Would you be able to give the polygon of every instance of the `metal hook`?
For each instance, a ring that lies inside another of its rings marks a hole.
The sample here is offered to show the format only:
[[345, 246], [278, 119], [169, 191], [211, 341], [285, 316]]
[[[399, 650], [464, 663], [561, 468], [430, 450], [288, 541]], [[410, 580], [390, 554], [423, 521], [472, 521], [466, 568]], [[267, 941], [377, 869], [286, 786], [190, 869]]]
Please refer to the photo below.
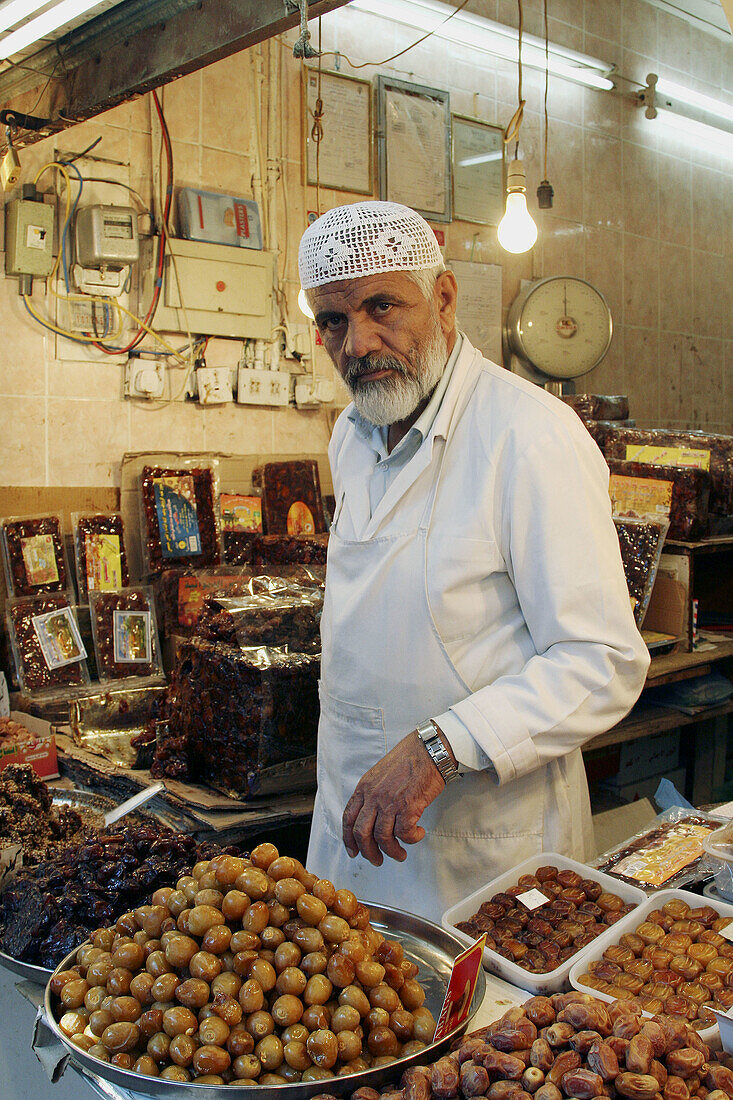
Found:
[[293, 54], [295, 58], [309, 59], [319, 56], [318, 51], [310, 45], [310, 40], [311, 36], [308, 27], [308, 0], [299, 0], [300, 14], [300, 35], [293, 47]]

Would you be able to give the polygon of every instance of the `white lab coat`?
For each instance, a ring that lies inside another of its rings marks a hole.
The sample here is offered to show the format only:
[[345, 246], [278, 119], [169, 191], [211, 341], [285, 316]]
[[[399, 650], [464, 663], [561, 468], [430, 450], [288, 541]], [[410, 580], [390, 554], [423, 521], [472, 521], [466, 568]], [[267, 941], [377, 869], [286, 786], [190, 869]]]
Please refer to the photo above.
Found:
[[[330, 538], [322, 632], [323, 648], [317, 794], [308, 858], [310, 869], [362, 897], [438, 919], [446, 907], [517, 863], [544, 848], [583, 858], [591, 854], [590, 808], [580, 745], [622, 719], [638, 697], [648, 668], [649, 656], [633, 620], [610, 509], [607, 466], [576, 414], [554, 397], [484, 359], [465, 339], [432, 429], [370, 515], [368, 483], [376, 456], [345, 413], [338, 421], [329, 450], [337, 504]], [[456, 757], [471, 770], [444, 790], [420, 818], [427, 834], [402, 864], [386, 859], [381, 869], [347, 855], [340, 836], [342, 811], [362, 775], [422, 720], [444, 716]]]

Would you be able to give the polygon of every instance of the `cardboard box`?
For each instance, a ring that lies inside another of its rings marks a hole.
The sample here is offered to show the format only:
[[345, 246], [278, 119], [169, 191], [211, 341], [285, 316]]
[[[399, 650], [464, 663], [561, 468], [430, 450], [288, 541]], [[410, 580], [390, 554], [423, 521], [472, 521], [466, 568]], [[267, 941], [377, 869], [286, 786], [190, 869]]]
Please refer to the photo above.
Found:
[[640, 799], [648, 799], [652, 800], [661, 779], [666, 777], [679, 790], [684, 790], [686, 777], [686, 768], [679, 768], [661, 774], [639, 778], [625, 784], [613, 785], [604, 782], [603, 786], [614, 793], [620, 800], [627, 802], [634, 802]]
[[20, 711], [11, 711], [10, 718], [22, 725], [33, 735], [31, 742], [21, 747], [0, 745], [0, 772], [10, 764], [29, 764], [38, 775], [45, 780], [59, 777], [55, 736], [51, 725], [43, 720]]
[[661, 776], [676, 768], [679, 762], [680, 736], [679, 731], [671, 731], [622, 743], [620, 748], [618, 769], [615, 776], [607, 781], [607, 787], [618, 787], [653, 776]]
[[681, 651], [690, 651], [692, 647], [691, 631], [690, 598], [691, 581], [690, 572], [690, 560], [688, 556], [665, 553], [661, 556], [659, 568], [643, 623], [644, 630], [653, 631], [670, 636], [675, 639], [685, 638], [680, 647]]

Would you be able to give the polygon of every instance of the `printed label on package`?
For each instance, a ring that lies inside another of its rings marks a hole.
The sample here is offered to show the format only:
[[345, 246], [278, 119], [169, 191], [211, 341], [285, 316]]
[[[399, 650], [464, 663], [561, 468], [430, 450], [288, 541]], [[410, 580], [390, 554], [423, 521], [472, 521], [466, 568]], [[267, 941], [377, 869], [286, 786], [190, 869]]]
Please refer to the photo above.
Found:
[[710, 471], [711, 454], [710, 450], [697, 449], [681, 447], [669, 447], [626, 444], [626, 460], [658, 465], [692, 467]]
[[154, 495], [161, 542], [161, 550], [163, 558], [177, 558], [197, 555], [201, 553], [201, 541], [196, 508], [194, 478], [188, 475], [153, 478]]
[[639, 478], [615, 474], [610, 474], [609, 491], [612, 502], [614, 516], [669, 516], [672, 500], [673, 482], [650, 478]]
[[528, 909], [532, 911], [550, 903], [549, 900], [539, 889], [533, 888], [517, 896], [517, 900]]
[[119, 534], [93, 532], [85, 534], [87, 585], [89, 591], [112, 591], [122, 587], [122, 561]]
[[236, 494], [221, 493], [220, 503], [222, 527], [224, 531], [235, 532], [262, 532], [262, 502], [260, 497]]
[[433, 1041], [436, 1042], [443, 1038], [465, 1021], [469, 1013], [482, 961], [486, 937], [486, 932], [478, 940], [455, 959], [437, 1025]]
[[87, 655], [75, 620], [70, 607], [66, 607], [32, 617], [33, 627], [48, 669], [55, 669], [79, 662], [85, 659]]
[[57, 582], [59, 577], [53, 538], [50, 534], [40, 534], [21, 539], [22, 553], [29, 585], [39, 585]]
[[300, 535], [313, 534], [315, 531], [315, 523], [313, 515], [308, 505], [301, 501], [295, 501], [290, 507], [287, 516], [287, 531], [288, 535]]
[[151, 615], [150, 611], [115, 610], [113, 614], [114, 656], [115, 663], [128, 663], [133, 664], [142, 663], [149, 664], [152, 660], [151, 623]]
[[179, 578], [178, 587], [178, 621], [181, 626], [191, 627], [196, 624], [204, 608], [205, 601], [212, 596], [226, 592], [241, 586], [242, 582], [241, 575], [232, 575], [200, 576], [184, 576]]

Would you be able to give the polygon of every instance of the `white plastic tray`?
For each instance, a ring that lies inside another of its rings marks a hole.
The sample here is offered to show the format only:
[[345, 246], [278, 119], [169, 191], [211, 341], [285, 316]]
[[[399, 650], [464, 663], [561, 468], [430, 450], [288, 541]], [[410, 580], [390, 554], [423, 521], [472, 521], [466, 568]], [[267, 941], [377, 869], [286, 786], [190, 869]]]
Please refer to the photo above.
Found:
[[[584, 878], [591, 879], [601, 884], [604, 890], [615, 894], [627, 902], [641, 903], [646, 900], [646, 894], [640, 889], [624, 883], [595, 869], [554, 852], [544, 852], [533, 856], [506, 873], [494, 879], [445, 911], [442, 917], [443, 927], [458, 937], [468, 946], [475, 942], [473, 938], [457, 928], [457, 923], [468, 919], [475, 914], [484, 901], [516, 884], [522, 874], [532, 874], [541, 866], [554, 865], [561, 869], [574, 870]], [[605, 944], [621, 922], [619, 921], [606, 932], [554, 970], [543, 974], [532, 974], [487, 947], [483, 951], [483, 961], [486, 968], [512, 984], [537, 995], [561, 991], [568, 988], [570, 971], [576, 960], [582, 958], [602, 940]]]
[[[697, 894], [682, 890], [657, 891], [652, 897], [647, 898], [638, 908], [614, 925], [611, 930], [613, 934], [610, 938], [605, 934], [597, 939], [573, 964], [570, 973], [570, 982], [575, 989], [590, 993], [595, 997], [609, 1003], [615, 1000], [612, 996], [584, 985], [580, 980], [580, 976], [587, 970], [589, 964], [600, 959], [605, 949], [612, 944], [617, 944], [621, 936], [635, 930], [653, 910], [662, 908], [665, 903], [673, 899], [682, 899], [695, 909], [706, 903], [718, 911], [721, 916], [733, 917], [733, 906], [711, 897], [704, 898]], [[720, 1038], [718, 1026], [714, 1025], [699, 1032], [701, 1039], [709, 1045], [720, 1047]]]

